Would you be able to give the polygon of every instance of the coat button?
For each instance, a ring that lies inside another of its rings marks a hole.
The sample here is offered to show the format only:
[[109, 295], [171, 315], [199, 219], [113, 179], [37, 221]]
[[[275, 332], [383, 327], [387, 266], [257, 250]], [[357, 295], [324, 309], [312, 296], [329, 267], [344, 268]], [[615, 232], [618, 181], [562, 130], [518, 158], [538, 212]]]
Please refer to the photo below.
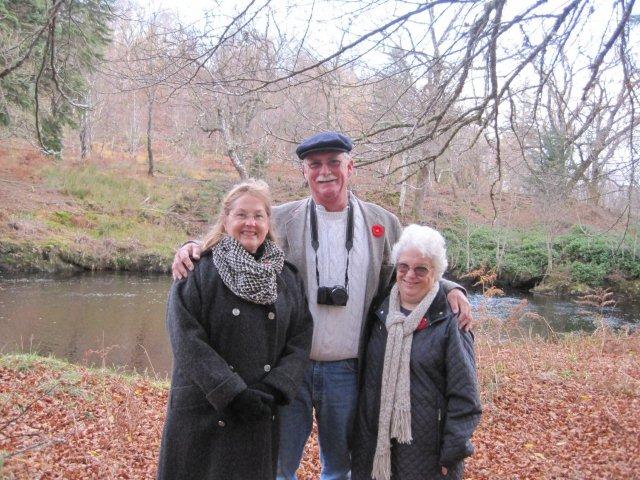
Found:
[[233, 365], [229, 365], [229, 369], [232, 371], [234, 371], [234, 366]]
[[268, 314], [268, 318], [271, 320], [275, 319], [275, 313], [273, 312], [269, 312]]
[[240, 312], [241, 311], [237, 308], [235, 308], [232, 310], [232, 314], [235, 316], [239, 316]]
[[271, 366], [267, 364], [267, 365], [264, 366], [264, 370], [265, 372], [269, 372], [271, 370]]
[[226, 424], [223, 420], [219, 420], [218, 422], [218, 426], [223, 427], [227, 426], [226, 425]]

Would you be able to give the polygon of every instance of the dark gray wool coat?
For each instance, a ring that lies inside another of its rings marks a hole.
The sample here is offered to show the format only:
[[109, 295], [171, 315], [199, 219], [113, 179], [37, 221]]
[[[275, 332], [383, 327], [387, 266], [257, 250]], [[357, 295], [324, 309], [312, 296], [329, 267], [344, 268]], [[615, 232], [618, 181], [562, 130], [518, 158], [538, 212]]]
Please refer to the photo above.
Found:
[[247, 480], [274, 479], [276, 470], [278, 447], [277, 408], [273, 416], [252, 424], [244, 424], [228, 410], [228, 403], [249, 385], [261, 381], [279, 390], [287, 402], [294, 398], [308, 362], [313, 327], [302, 282], [293, 266], [287, 263], [277, 279], [278, 295], [274, 305], [258, 305], [239, 298], [225, 286], [214, 265], [210, 254], [204, 254], [187, 278], [173, 283], [167, 307], [167, 327], [174, 355], [174, 363], [167, 415], [162, 441], [157, 479], [166, 480]]
[[[413, 440], [411, 444], [399, 444], [392, 440], [392, 480], [407, 480], [462, 479], [463, 459], [473, 453], [470, 438], [480, 419], [481, 411], [475, 366], [473, 340], [471, 334], [459, 330], [456, 316], [451, 311], [442, 286], [427, 313], [428, 326], [414, 333], [411, 352], [410, 367], [411, 426]], [[352, 480], [370, 480], [377, 439], [382, 372], [387, 335], [385, 323], [389, 302], [388, 296], [382, 306], [372, 311], [369, 317], [364, 369], [353, 441], [352, 464]], [[443, 477], [440, 472], [441, 464], [449, 468], [447, 476]]]

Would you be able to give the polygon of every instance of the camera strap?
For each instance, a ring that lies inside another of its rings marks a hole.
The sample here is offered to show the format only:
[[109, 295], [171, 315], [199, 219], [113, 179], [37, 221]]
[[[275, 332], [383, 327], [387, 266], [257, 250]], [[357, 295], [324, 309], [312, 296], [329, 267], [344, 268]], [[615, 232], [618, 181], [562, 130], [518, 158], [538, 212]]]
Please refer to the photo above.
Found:
[[[345, 246], [347, 253], [347, 259], [345, 273], [345, 282], [344, 286], [348, 291], [348, 272], [350, 252], [353, 246], [354, 230], [354, 220], [353, 205], [350, 197], [349, 199], [348, 204], [347, 218], [346, 237]], [[318, 251], [319, 245], [317, 220], [316, 205], [313, 199], [311, 199], [310, 210], [311, 243], [315, 253], [315, 266], [317, 285], [320, 286], [318, 263]]]

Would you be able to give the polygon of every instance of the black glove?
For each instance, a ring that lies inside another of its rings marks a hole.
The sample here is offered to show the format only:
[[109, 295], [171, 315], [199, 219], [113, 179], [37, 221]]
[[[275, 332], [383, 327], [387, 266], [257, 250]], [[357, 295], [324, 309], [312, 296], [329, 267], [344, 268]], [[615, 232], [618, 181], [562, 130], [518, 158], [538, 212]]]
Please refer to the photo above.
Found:
[[250, 388], [261, 391], [273, 397], [274, 401], [277, 405], [285, 405], [288, 403], [286, 397], [281, 391], [274, 387], [268, 384], [262, 382], [258, 382], [250, 386]]
[[273, 396], [258, 390], [247, 388], [231, 400], [228, 407], [240, 420], [246, 423], [250, 423], [255, 422], [267, 416], [271, 415], [271, 407], [274, 401]]

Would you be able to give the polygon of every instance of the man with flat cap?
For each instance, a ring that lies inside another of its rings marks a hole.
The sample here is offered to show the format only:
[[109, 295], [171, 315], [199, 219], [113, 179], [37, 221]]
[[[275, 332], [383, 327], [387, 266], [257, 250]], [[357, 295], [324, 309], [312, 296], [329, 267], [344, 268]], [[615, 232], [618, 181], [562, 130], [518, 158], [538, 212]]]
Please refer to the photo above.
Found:
[[[394, 268], [390, 261], [391, 248], [400, 236], [401, 226], [396, 216], [379, 206], [360, 200], [347, 188], [354, 169], [354, 163], [350, 155], [354, 143], [346, 136], [336, 132], [322, 132], [303, 140], [295, 150], [302, 163], [302, 171], [310, 189], [310, 197], [273, 207], [272, 214], [279, 245], [284, 249], [287, 260], [297, 267], [305, 283], [314, 324], [310, 366], [295, 400], [281, 409], [280, 446], [277, 479], [294, 479], [303, 453], [304, 446], [311, 432], [314, 408], [317, 420], [323, 480], [350, 478], [350, 457], [348, 442], [355, 416], [358, 388], [358, 361], [361, 351], [367, 311], [378, 292], [389, 284]], [[460, 327], [468, 330], [472, 323], [469, 302], [455, 283], [444, 281], [453, 312], [460, 311]], [[192, 266], [190, 257], [199, 258], [200, 248], [194, 243], [187, 243], [176, 254], [172, 267], [174, 278], [182, 278]]]

